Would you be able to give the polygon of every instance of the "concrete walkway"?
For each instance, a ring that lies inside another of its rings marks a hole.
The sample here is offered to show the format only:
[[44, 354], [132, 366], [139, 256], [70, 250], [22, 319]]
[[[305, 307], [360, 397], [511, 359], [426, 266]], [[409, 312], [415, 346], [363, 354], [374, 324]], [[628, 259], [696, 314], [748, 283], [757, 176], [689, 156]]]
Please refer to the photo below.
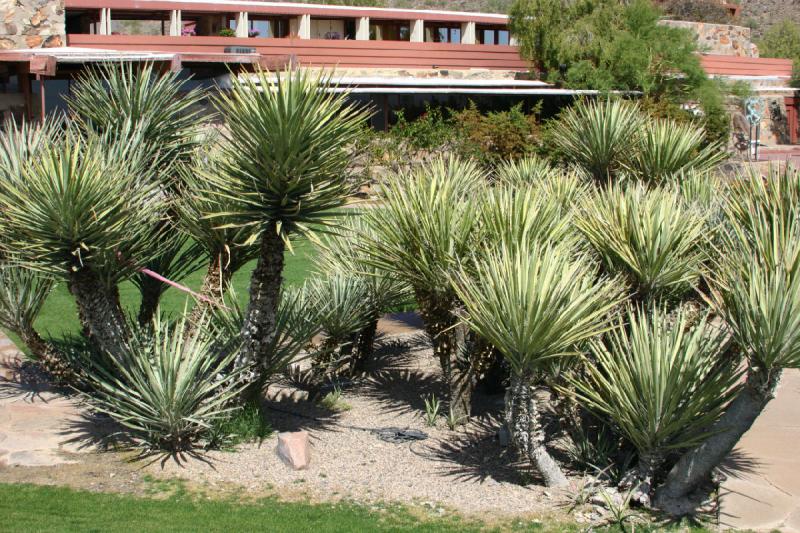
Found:
[[79, 453], [91, 449], [91, 439], [87, 437], [88, 424], [84, 422], [83, 413], [76, 402], [53, 391], [45, 384], [37, 383], [25, 378], [22, 369], [22, 354], [7, 336], [0, 331], [0, 465], [17, 466], [47, 466], [73, 462], [61, 452]]
[[738, 530], [800, 532], [800, 370], [785, 371], [775, 399], [768, 406], [740, 442], [729, 461], [725, 472], [728, 478], [723, 484], [721, 490], [722, 500], [720, 522], [723, 527]]

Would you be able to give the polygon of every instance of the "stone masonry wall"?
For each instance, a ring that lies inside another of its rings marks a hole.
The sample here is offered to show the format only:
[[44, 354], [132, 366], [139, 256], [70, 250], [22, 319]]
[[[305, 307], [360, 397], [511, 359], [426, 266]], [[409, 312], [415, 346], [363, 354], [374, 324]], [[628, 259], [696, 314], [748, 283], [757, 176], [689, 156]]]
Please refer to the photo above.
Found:
[[701, 51], [713, 54], [748, 57], [758, 57], [758, 47], [751, 42], [751, 32], [750, 28], [732, 25], [682, 21], [665, 20], [660, 22], [668, 26], [692, 30], [697, 35], [698, 45]]
[[0, 50], [9, 49], [51, 47], [65, 46], [65, 25], [64, 0], [0, 0]]

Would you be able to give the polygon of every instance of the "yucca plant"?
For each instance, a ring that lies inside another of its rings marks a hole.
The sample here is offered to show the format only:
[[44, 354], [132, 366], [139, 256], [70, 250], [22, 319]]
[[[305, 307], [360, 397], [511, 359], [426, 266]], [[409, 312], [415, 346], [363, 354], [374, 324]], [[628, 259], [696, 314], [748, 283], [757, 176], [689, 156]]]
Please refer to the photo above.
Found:
[[138, 269], [137, 265], [145, 263], [158, 252], [152, 245], [152, 229], [163, 216], [165, 206], [153, 181], [147, 178], [150, 169], [140, 153], [146, 147], [138, 130], [130, 129], [124, 135], [118, 131], [109, 134], [84, 136], [70, 131], [63, 141], [54, 143], [40, 150], [39, 156], [23, 168], [22, 179], [5, 183], [0, 193], [0, 214], [6, 234], [7, 248], [13, 260], [25, 267], [49, 273], [66, 281], [75, 297], [84, 327], [103, 350], [116, 355], [121, 354], [128, 335], [116, 288], [119, 281], [131, 277]]
[[706, 316], [695, 323], [682, 311], [672, 314], [660, 306], [628, 308], [627, 316], [618, 320], [617, 327], [603, 338], [590, 341], [590, 358], [586, 363], [584, 376], [570, 376], [571, 391], [582, 405], [599, 417], [610, 419], [638, 452], [638, 468], [626, 481], [633, 485], [637, 500], [648, 504], [656, 472], [663, 464], [668, 454], [695, 446], [710, 436], [709, 427], [715, 422], [737, 390], [735, 384], [739, 376], [729, 358], [725, 358], [728, 340], [724, 332], [709, 323]]
[[704, 172], [711, 171], [728, 157], [723, 147], [716, 143], [705, 144], [706, 134], [704, 130], [689, 123], [682, 123], [667, 119], [646, 120], [643, 128], [639, 131], [635, 139], [636, 144], [632, 147], [632, 154], [627, 165], [632, 174], [642, 180], [657, 184], [678, 177], [682, 173], [691, 171]]
[[0, 187], [5, 180], [15, 180], [21, 178], [23, 167], [38, 154], [41, 149], [54, 142], [58, 142], [62, 138], [64, 125], [60, 117], [51, 115], [42, 122], [24, 122], [18, 123], [12, 119], [5, 120], [0, 128], [0, 181]]
[[130, 431], [139, 446], [146, 452], [162, 451], [172, 453], [189, 450], [209, 431], [214, 423], [227, 417], [236, 407], [233, 402], [242, 387], [242, 369], [230, 371], [230, 367], [238, 352], [234, 349], [223, 355], [218, 352], [215, 336], [209, 334], [205, 320], [188, 339], [185, 334], [186, 320], [182, 319], [173, 325], [156, 316], [152, 327], [138, 331], [139, 335], [151, 335], [146, 338], [137, 337], [121, 354], [104, 358], [86, 358], [83, 374], [93, 390], [83, 396], [95, 410], [105, 413]]
[[[712, 437], [684, 454], [669, 473], [665, 482], [657, 494], [657, 503], [668, 511], [678, 514], [690, 512], [685, 498], [717, 468], [775, 395], [783, 368], [800, 368], [800, 271], [797, 260], [800, 243], [799, 207], [782, 195], [776, 195], [766, 205], [772, 216], [767, 213], [740, 222], [735, 211], [731, 213], [732, 232], [711, 280], [711, 303], [724, 321], [736, 346], [746, 362], [746, 382], [717, 423], [711, 427]], [[754, 194], [747, 202], [747, 211], [755, 212], [765, 197]], [[783, 207], [787, 208], [784, 214], [793, 213], [788, 219], [778, 216]]]
[[459, 417], [469, 415], [474, 380], [465, 357], [468, 332], [461, 326], [456, 313], [462, 305], [449, 282], [451, 274], [456, 271], [461, 261], [471, 257], [477, 245], [476, 237], [479, 224], [474, 198], [483, 193], [484, 175], [474, 162], [454, 157], [439, 157], [407, 172], [389, 176], [381, 182], [381, 205], [366, 212], [365, 219], [373, 233], [364, 237], [363, 247], [375, 267], [400, 278], [411, 286], [425, 327], [449, 387], [451, 406]]
[[360, 244], [366, 238], [374, 240], [378, 237], [365, 221], [362, 214], [346, 218], [340, 229], [324, 237], [317, 259], [317, 268], [321, 276], [342, 275], [358, 278], [366, 290], [366, 297], [362, 304], [369, 322], [352, 339], [352, 354], [350, 358], [350, 372], [358, 372], [363, 370], [373, 354], [378, 322], [382, 315], [405, 304], [412, 299], [410, 287], [406, 282], [386, 271], [375, 267], [370, 261], [370, 257]]
[[506, 161], [502, 163], [495, 169], [494, 176], [494, 182], [500, 186], [507, 187], [527, 187], [535, 185], [542, 180], [548, 178], [557, 171], [548, 160], [535, 156], [529, 156], [519, 159]]
[[563, 153], [568, 161], [582, 169], [590, 176], [598, 181], [605, 181], [615, 178], [624, 167], [631, 152], [635, 149], [638, 133], [645, 123], [645, 118], [637, 104], [617, 99], [606, 99], [599, 101], [581, 101], [563, 111], [553, 131], [553, 141], [557, 149]]
[[533, 389], [537, 379], [551, 367], [554, 360], [577, 356], [576, 346], [608, 329], [610, 312], [622, 301], [617, 281], [598, 277], [596, 269], [587, 257], [562, 248], [537, 245], [530, 247], [524, 244], [515, 248], [502, 246], [479, 261], [473, 272], [461, 271], [454, 276], [453, 284], [466, 309], [463, 319], [472, 329], [498, 349], [511, 367], [512, 381], [506, 396], [506, 422], [521, 453], [527, 456], [549, 486], [565, 485], [567, 481], [560, 467], [547, 451], [545, 434]]
[[292, 234], [313, 232], [314, 228], [332, 223], [332, 209], [339, 207], [355, 189], [347, 173], [351, 155], [346, 148], [358, 138], [369, 115], [368, 110], [350, 103], [348, 93], [334, 91], [335, 85], [328, 73], [313, 74], [306, 70], [296, 69], [277, 73], [259, 71], [245, 78], [234, 77], [231, 89], [218, 97], [217, 105], [227, 122], [219, 173], [209, 192], [226, 200], [228, 207], [211, 215], [232, 218], [230, 225], [250, 229], [250, 242], [257, 243], [260, 258], [251, 278], [249, 305], [242, 330], [243, 343], [239, 365], [252, 365], [264, 357], [273, 337], [280, 292], [285, 250]]
[[[185, 83], [176, 72], [162, 72], [149, 63], [142, 66], [131, 63], [110, 63], [84, 71], [78, 78], [67, 100], [72, 120], [88, 133], [97, 132], [108, 135], [118, 131], [125, 131], [126, 125], [136, 128], [147, 146], [140, 149], [138, 156], [147, 161], [150, 172], [146, 175], [160, 183], [162, 194], [173, 196], [177, 191], [178, 172], [202, 146], [204, 118], [199, 107], [206, 94], [200, 89], [185, 90]], [[187, 245], [186, 240], [175, 228], [177, 214], [169, 208], [153, 228], [152, 246], [160, 251], [146, 263], [139, 266], [175, 282], [200, 267], [201, 251], [199, 247]], [[150, 322], [168, 285], [155, 277], [142, 273], [134, 276], [133, 280], [142, 295], [138, 321], [143, 325]]]
[[577, 220], [577, 225], [601, 260], [606, 270], [612, 275], [620, 275], [627, 280], [637, 299], [644, 301], [656, 299], [681, 297], [696, 283], [704, 271], [708, 240], [711, 232], [707, 224], [707, 214], [700, 206], [687, 204], [677, 189], [670, 187], [647, 189], [642, 184], [633, 184], [625, 187], [613, 185], [598, 191], [585, 205]]

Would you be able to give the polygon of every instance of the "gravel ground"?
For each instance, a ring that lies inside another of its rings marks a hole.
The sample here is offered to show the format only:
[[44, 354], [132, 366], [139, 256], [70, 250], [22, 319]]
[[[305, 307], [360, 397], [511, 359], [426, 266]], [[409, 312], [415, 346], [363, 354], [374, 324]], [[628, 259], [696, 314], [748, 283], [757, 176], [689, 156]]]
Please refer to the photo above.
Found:
[[[201, 458], [188, 458], [179, 464], [172, 461], [150, 465], [149, 472], [160, 477], [180, 477], [192, 482], [216, 486], [235, 484], [254, 491], [273, 490], [280, 494], [304, 494], [315, 500], [350, 499], [367, 502], [386, 501], [454, 509], [466, 515], [497, 516], [538, 516], [554, 512], [564, 501], [563, 497], [539, 485], [526, 465], [519, 463], [509, 449], [502, 447], [496, 437], [502, 406], [502, 396], [478, 396], [476, 414], [470, 423], [456, 431], [449, 430], [443, 416], [434, 429], [425, 425], [423, 397], [433, 393], [444, 399], [439, 370], [427, 340], [420, 334], [403, 334], [384, 339], [369, 374], [344, 389], [343, 398], [351, 409], [335, 414], [303, 401], [267, 401], [272, 425], [278, 431], [307, 430], [311, 436], [311, 465], [306, 471], [293, 471], [282, 463], [275, 453], [277, 433], [259, 445], [242, 445], [236, 453], [211, 452]], [[387, 427], [410, 428], [428, 433], [427, 440], [400, 444], [385, 442], [369, 430]]]

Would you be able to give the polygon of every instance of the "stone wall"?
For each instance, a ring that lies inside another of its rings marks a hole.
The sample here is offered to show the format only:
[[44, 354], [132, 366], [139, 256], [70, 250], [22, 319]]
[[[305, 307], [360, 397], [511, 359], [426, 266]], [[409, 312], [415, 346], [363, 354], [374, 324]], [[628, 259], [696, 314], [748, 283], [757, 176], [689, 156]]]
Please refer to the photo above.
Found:
[[701, 51], [713, 54], [749, 57], [758, 57], [758, 49], [751, 41], [751, 28], [733, 25], [681, 21], [665, 20], [660, 23], [673, 27], [688, 29], [692, 31], [697, 35], [698, 45]]
[[9, 49], [51, 47], [65, 46], [65, 25], [64, 0], [0, 0], [0, 45], [0, 49]]

